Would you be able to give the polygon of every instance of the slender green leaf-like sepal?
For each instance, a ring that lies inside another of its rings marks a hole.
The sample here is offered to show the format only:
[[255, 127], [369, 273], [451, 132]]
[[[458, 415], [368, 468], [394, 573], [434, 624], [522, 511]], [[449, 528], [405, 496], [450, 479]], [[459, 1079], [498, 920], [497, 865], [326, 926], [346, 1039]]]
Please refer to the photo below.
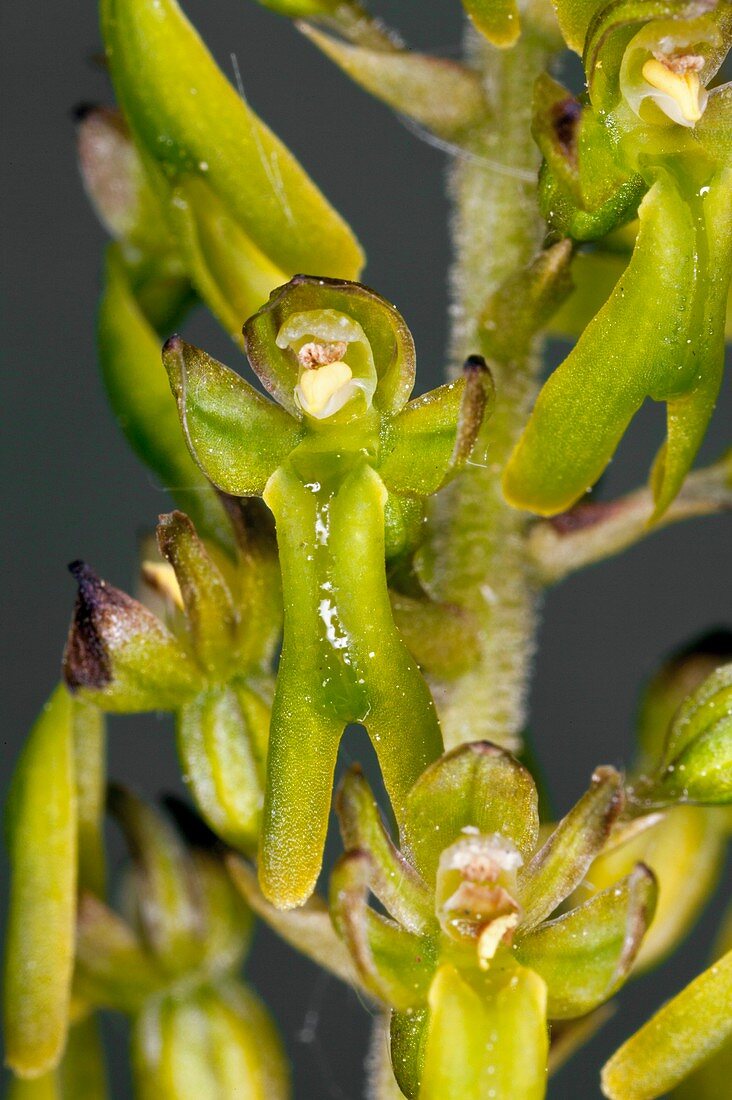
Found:
[[175, 0], [103, 0], [102, 24], [110, 70], [117, 95], [136, 142], [173, 185], [191, 178], [203, 179], [225, 206], [227, 212], [269, 260], [288, 274], [311, 267], [314, 256], [324, 274], [349, 278], [358, 274], [363, 257], [353, 235], [288, 151], [252, 111], [225, 78]]
[[535, 846], [539, 828], [536, 787], [528, 771], [508, 753], [487, 742], [465, 744], [446, 754], [428, 768], [413, 787], [407, 798], [404, 828], [405, 843], [417, 867], [428, 882], [434, 882], [440, 856], [443, 850], [458, 839], [463, 829], [470, 827], [482, 834], [500, 834], [513, 842], [524, 858], [529, 855]]
[[99, 578], [90, 567], [81, 562], [74, 562], [70, 569], [78, 584], [78, 594], [64, 656], [64, 676], [70, 691], [79, 692], [105, 710], [124, 713], [160, 709], [176, 709], [199, 690], [201, 675], [192, 660], [166, 627], [140, 603]]
[[578, 907], [520, 938], [515, 947], [519, 961], [539, 974], [548, 985], [548, 1017], [563, 1019], [585, 1015], [612, 996], [627, 977], [654, 914], [657, 887], [655, 877], [647, 867], [640, 863], [630, 876]]
[[486, 119], [488, 108], [478, 74], [457, 62], [404, 50], [396, 50], [392, 47], [381, 50], [345, 43], [304, 23], [300, 28], [314, 44], [360, 86], [392, 107], [440, 136], [453, 137]]
[[157, 532], [158, 543], [162, 554], [175, 570], [188, 625], [196, 655], [206, 673], [213, 677], [226, 678], [236, 657], [237, 615], [232, 595], [223, 576], [200, 539], [190, 519], [180, 511], [160, 516]]
[[195, 522], [200, 532], [228, 549], [233, 550], [230, 528], [218, 497], [189, 454], [160, 355], [161, 339], [143, 311], [140, 300], [155, 291], [155, 311], [161, 314], [159, 286], [165, 290], [165, 315], [155, 318], [165, 327], [170, 314], [176, 314], [190, 299], [191, 291], [187, 280], [161, 272], [142, 286], [137, 286], [118, 246], [114, 245], [108, 250], [103, 293], [97, 320], [97, 341], [102, 375], [113, 411], [130, 445]]
[[433, 494], [468, 461], [487, 411], [490, 412], [494, 394], [492, 378], [484, 360], [478, 356], [471, 356], [465, 365], [463, 377], [411, 401], [395, 419], [384, 446], [385, 455], [378, 465], [379, 474], [390, 491], [424, 496]]
[[163, 359], [178, 406], [181, 423], [191, 454], [209, 479], [222, 490], [234, 496], [261, 495], [270, 476], [296, 444], [301, 431], [297, 423], [280, 408], [264, 398], [237, 374], [176, 335], [168, 340], [163, 351]]
[[345, 851], [360, 850], [368, 853], [369, 887], [391, 915], [410, 932], [423, 932], [434, 924], [434, 907], [432, 898], [425, 883], [396, 847], [389, 836], [370, 788], [360, 769], [354, 768], [345, 777], [338, 792], [336, 804]]
[[346, 944], [364, 986], [374, 996], [401, 1012], [423, 1003], [431, 978], [434, 962], [428, 941], [411, 933], [371, 911], [366, 904], [371, 876], [371, 857], [363, 851], [354, 850], [342, 856], [333, 869], [330, 881], [330, 911], [334, 927]]
[[23, 1077], [38, 1077], [55, 1066], [62, 1056], [67, 1033], [74, 946], [77, 876], [77, 800], [74, 767], [73, 721], [74, 702], [62, 685], [57, 688], [33, 728], [15, 770], [7, 808], [7, 831], [11, 870], [10, 902], [5, 959], [4, 1007], [6, 1060], [15, 1073]]
[[732, 951], [730, 951], [673, 998], [615, 1053], [602, 1069], [602, 1092], [612, 1100], [652, 1100], [665, 1095], [689, 1074], [713, 1055], [732, 1034]]
[[640, 861], [650, 867], [659, 883], [659, 895], [654, 920], [642, 944], [636, 964], [637, 969], [646, 969], [665, 957], [690, 930], [714, 888], [723, 864], [727, 832], [724, 809], [677, 806], [663, 814], [649, 816], [647, 823], [642, 821], [617, 829], [605, 852], [592, 864], [582, 889], [574, 898], [577, 903], [586, 899], [587, 886], [594, 890], [605, 890], [632, 872], [634, 866]]
[[541, 978], [532, 971], [518, 967], [506, 971], [494, 981], [486, 980], [484, 988], [476, 988], [450, 964], [443, 964], [437, 973], [429, 993], [429, 1012], [419, 1100], [485, 1100], [492, 1090], [496, 1097], [510, 1097], [514, 1100], [542, 1100], [545, 1094], [548, 1039], [546, 1020], [546, 988]]
[[200, 811], [215, 833], [234, 847], [249, 852], [255, 852], [263, 798], [263, 764], [267, 745], [257, 744], [256, 727], [241, 696], [232, 686], [208, 689], [180, 711], [177, 718], [177, 742], [183, 772]]
[[513, 46], [521, 33], [521, 25], [517, 0], [462, 0], [464, 8], [477, 29], [493, 44], [502, 48]]
[[530, 930], [551, 914], [582, 880], [592, 861], [602, 848], [623, 806], [624, 801], [621, 776], [613, 768], [605, 767], [596, 769], [590, 789], [563, 819], [545, 843], [519, 875], [520, 898], [523, 910], [522, 929]]

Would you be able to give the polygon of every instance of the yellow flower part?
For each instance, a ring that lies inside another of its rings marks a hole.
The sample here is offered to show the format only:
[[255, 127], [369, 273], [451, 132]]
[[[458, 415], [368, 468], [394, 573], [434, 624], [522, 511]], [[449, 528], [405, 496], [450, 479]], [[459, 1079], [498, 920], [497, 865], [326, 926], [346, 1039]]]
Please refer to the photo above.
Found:
[[656, 104], [669, 118], [683, 126], [692, 127], [701, 119], [707, 102], [708, 93], [701, 83], [699, 73], [704, 64], [704, 59], [696, 55], [686, 55], [671, 57], [657, 55], [645, 62], [642, 69], [643, 78], [657, 93], [650, 96]]

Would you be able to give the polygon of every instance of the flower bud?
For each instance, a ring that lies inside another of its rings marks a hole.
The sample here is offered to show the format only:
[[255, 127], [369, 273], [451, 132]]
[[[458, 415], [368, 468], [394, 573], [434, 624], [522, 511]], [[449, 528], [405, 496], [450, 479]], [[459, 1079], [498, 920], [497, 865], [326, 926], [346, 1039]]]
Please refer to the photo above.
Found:
[[[103, 0], [102, 25], [110, 71], [120, 105], [147, 163], [160, 170], [159, 186], [181, 189], [176, 198], [191, 209], [189, 231], [195, 234], [199, 211], [211, 200], [250, 242], [251, 277], [269, 279], [271, 286], [289, 274], [309, 268], [315, 255], [324, 274], [352, 278], [362, 266], [362, 252], [350, 231], [295, 160], [224, 77], [175, 0]], [[230, 287], [216, 284], [215, 293], [226, 296]], [[199, 289], [206, 296], [205, 277]]]
[[75, 562], [69, 567], [79, 586], [74, 614], [64, 656], [63, 666], [66, 683], [72, 692], [80, 691], [104, 710], [126, 713], [148, 710], [175, 709], [197, 692], [201, 677], [190, 657], [169, 631], [141, 604], [99, 578], [90, 567], [82, 562]]

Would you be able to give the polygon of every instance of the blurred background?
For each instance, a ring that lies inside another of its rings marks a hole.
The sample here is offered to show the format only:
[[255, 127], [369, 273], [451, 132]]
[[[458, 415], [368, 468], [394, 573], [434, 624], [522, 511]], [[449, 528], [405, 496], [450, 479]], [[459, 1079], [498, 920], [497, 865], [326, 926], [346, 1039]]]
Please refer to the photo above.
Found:
[[[21, 743], [56, 678], [75, 591], [65, 563], [81, 556], [112, 582], [128, 590], [134, 583], [138, 539], [169, 506], [167, 498], [129, 451], [107, 408], [95, 363], [93, 320], [105, 237], [86, 201], [75, 166], [73, 106], [112, 100], [102, 67], [94, 0], [70, 4], [4, 4], [0, 73], [4, 105], [2, 162], [3, 472], [2, 660], [5, 708], [2, 730], [4, 772], [9, 772]], [[449, 247], [444, 186], [448, 163], [444, 154], [415, 138], [390, 112], [354, 87], [287, 24], [247, 0], [185, 0], [184, 7], [230, 77], [235, 53], [248, 100], [297, 155], [357, 232], [369, 258], [364, 280], [398, 305], [416, 337], [419, 392], [439, 383], [445, 357]], [[547, 594], [531, 707], [531, 732], [558, 811], [563, 813], [585, 788], [595, 764], [629, 761], [638, 691], [663, 654], [711, 627], [729, 623], [732, 526], [728, 518], [700, 519], [656, 535], [615, 561], [596, 566]], [[246, 971], [280, 1023], [294, 1065], [296, 1097], [348, 1100], [362, 1096], [369, 1009], [353, 994], [260, 929]], [[721, 909], [721, 889], [707, 914], [671, 964], [627, 987], [613, 1021], [551, 1082], [551, 1097], [599, 1096], [598, 1066], [659, 1003], [703, 967]], [[146, 716], [111, 721], [110, 772], [148, 798], [180, 787], [170, 719]], [[416, 47], [456, 56], [462, 30], [458, 0], [376, 0], [372, 5]], [[637, 419], [603, 483], [602, 493], [613, 495], [642, 482], [663, 433], [661, 409], [648, 407]], [[201, 314], [185, 329], [188, 337], [239, 370], [246, 367], [213, 322]], [[115, 1018], [107, 1022], [115, 1097], [129, 1097], [124, 1025]], [[699, 461], [712, 460], [728, 442], [732, 391], [728, 382]], [[347, 735], [340, 762], [371, 757], [365, 738]], [[550, 364], [558, 362], [567, 348], [552, 346]]]

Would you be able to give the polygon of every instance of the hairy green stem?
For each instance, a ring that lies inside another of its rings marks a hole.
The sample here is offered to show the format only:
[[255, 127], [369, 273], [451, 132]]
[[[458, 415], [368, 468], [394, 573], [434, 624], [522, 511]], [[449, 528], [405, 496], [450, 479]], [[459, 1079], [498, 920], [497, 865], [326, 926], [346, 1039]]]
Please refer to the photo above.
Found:
[[[443, 598], [467, 607], [477, 620], [481, 658], [462, 676], [448, 685], [434, 685], [447, 748], [469, 740], [487, 739], [516, 750], [524, 721], [527, 687], [537, 621], [537, 591], [532, 581], [526, 543], [527, 517], [506, 505], [500, 489], [500, 473], [526, 419], [535, 393], [541, 364], [540, 345], [536, 340], [528, 352], [508, 362], [491, 362], [497, 389], [496, 409], [485, 429], [485, 454], [438, 500], [431, 518], [431, 543], [424, 561], [429, 588]], [[546, 66], [553, 48], [550, 39], [525, 25], [524, 33], [514, 48], [500, 52], [469, 31], [469, 57], [482, 75], [494, 118], [488, 129], [478, 133], [451, 170], [450, 193], [454, 205], [453, 228], [455, 259], [452, 276], [451, 376], [457, 373], [465, 356], [481, 350], [480, 317], [490, 293], [531, 259], [541, 242], [543, 224], [536, 205], [536, 175], [540, 160], [530, 130], [532, 89], [535, 78]]]

